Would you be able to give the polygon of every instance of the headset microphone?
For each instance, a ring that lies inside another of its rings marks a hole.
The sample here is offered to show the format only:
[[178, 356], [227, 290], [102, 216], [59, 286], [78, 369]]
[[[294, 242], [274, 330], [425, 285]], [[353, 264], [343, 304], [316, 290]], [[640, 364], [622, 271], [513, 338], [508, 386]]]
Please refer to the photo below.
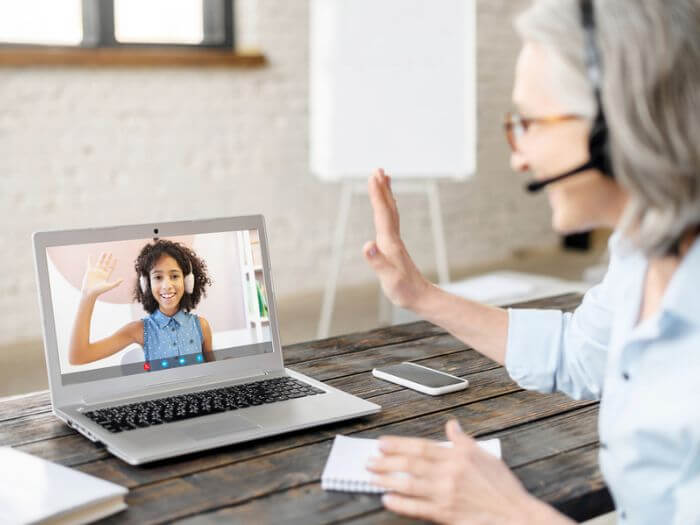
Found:
[[540, 191], [548, 185], [579, 173], [596, 167], [596, 163], [592, 161], [589, 161], [584, 164], [568, 172], [549, 178], [542, 180], [529, 182], [525, 187], [527, 191], [532, 193]]

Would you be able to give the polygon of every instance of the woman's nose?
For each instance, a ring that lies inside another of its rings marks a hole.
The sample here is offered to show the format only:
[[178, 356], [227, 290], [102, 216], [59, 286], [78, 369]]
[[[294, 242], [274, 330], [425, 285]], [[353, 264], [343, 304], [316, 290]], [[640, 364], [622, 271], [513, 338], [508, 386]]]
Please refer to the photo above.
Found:
[[511, 153], [510, 162], [512, 170], [520, 173], [529, 171], [529, 165], [526, 158], [522, 153], [516, 151]]

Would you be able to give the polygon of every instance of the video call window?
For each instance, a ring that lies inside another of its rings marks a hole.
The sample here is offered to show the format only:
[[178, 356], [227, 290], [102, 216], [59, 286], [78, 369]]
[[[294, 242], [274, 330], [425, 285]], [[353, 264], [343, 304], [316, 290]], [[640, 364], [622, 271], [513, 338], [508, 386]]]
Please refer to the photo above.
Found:
[[257, 229], [151, 239], [143, 239], [51, 247], [47, 248], [47, 260], [59, 358], [63, 382], [71, 383], [163, 370], [272, 351], [270, 324], [260, 245]]

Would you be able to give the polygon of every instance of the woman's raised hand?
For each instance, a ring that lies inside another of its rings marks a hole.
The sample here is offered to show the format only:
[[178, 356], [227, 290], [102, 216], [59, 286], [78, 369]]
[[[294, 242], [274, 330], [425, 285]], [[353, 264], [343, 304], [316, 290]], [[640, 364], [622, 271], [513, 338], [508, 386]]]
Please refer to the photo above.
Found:
[[400, 236], [399, 221], [399, 216], [395, 200], [390, 187], [390, 179], [380, 168], [369, 178], [368, 185], [369, 196], [373, 210], [376, 239], [365, 243], [363, 251], [365, 257], [379, 278], [383, 291], [390, 301], [398, 306], [410, 309], [414, 307], [420, 299], [423, 293], [431, 286], [428, 280], [424, 278], [410, 257]]
[[123, 279], [112, 282], [108, 282], [111, 274], [116, 265], [117, 261], [110, 252], [102, 252], [99, 257], [96, 263], [93, 263], [92, 256], [88, 256], [87, 268], [83, 279], [81, 292], [85, 296], [96, 297], [116, 287], [122, 283]]

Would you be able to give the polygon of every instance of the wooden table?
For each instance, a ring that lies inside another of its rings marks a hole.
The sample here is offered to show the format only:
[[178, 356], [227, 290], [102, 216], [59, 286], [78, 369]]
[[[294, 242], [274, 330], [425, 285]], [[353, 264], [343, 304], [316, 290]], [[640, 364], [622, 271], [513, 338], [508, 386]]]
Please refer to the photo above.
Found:
[[[579, 521], [612, 510], [612, 503], [598, 468], [597, 402], [575, 402], [560, 394], [546, 395], [524, 391], [508, 377], [505, 370], [430, 323], [418, 322], [289, 346], [284, 349], [285, 365], [383, 406], [382, 412], [368, 417], [138, 467], [125, 464], [51, 416], [48, 391], [0, 400], [0, 445], [8, 445], [129, 487], [128, 510], [108, 518], [107, 522], [158, 523], [180, 520], [189, 523], [350, 523], [354, 525], [410, 521], [383, 510], [378, 496], [323, 491], [318, 483], [335, 434], [369, 437], [392, 434], [444, 439], [443, 426], [450, 416], [458, 418], [466, 432], [481, 438], [500, 437], [504, 459], [530, 492]], [[433, 397], [375, 379], [368, 371], [377, 366], [399, 362], [407, 359], [469, 378], [470, 385], [465, 391]], [[529, 306], [571, 310], [579, 304], [581, 296], [572, 294], [521, 304]]]

